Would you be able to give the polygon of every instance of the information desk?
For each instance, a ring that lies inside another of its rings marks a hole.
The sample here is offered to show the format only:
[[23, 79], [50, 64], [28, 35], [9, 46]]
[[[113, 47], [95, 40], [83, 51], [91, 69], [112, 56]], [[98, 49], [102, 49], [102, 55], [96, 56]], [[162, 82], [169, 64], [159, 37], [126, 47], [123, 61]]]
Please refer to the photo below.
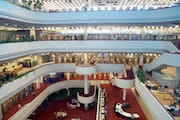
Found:
[[124, 108], [129, 107], [129, 103], [123, 103], [125, 104], [117, 103], [116, 103], [114, 107], [116, 108], [114, 108], [115, 112], [116, 113], [117, 113], [125, 117], [133, 119], [139, 118], [139, 115], [135, 113], [133, 114], [126, 112], [123, 110]]

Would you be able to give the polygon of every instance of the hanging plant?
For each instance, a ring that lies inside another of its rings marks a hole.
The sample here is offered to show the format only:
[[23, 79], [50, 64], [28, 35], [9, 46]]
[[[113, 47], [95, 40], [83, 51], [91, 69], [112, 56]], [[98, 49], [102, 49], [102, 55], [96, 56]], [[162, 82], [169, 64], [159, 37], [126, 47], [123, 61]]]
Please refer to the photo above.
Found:
[[38, 0], [37, 0], [34, 5], [34, 9], [36, 10], [36, 9], [40, 10], [42, 7], [42, 3]]
[[32, 4], [32, 0], [29, 0], [28, 3], [29, 8]]
[[145, 83], [145, 75], [143, 71], [139, 69], [136, 71], [137, 76], [140, 81], [140, 82]]

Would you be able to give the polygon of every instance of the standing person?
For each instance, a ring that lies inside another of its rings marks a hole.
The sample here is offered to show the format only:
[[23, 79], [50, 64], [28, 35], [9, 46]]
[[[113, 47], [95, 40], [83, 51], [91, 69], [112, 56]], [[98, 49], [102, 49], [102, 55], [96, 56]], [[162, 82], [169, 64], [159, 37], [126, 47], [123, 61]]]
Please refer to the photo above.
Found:
[[20, 103], [19, 102], [18, 107], [20, 109], [22, 107]]

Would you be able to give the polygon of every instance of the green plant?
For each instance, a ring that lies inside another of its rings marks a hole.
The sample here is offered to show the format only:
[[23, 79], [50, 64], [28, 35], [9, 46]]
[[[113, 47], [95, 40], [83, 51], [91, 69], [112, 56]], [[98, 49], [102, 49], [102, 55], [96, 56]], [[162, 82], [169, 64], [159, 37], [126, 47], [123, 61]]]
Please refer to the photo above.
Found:
[[34, 3], [34, 9], [36, 9], [41, 10], [42, 6], [42, 3], [38, 0]]
[[136, 71], [137, 76], [140, 81], [140, 82], [145, 83], [145, 75], [143, 71], [139, 69]]

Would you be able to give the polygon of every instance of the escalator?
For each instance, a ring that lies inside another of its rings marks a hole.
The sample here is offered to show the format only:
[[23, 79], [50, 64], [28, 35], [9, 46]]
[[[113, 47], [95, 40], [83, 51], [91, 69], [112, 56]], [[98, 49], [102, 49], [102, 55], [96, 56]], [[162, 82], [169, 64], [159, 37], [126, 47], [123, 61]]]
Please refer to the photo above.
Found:
[[180, 54], [169, 53], [165, 53], [163, 54], [155, 60], [148, 64], [144, 64], [143, 66], [143, 70], [149, 72], [154, 70], [158, 70], [157, 71], [161, 69], [169, 66], [180, 67], [180, 61], [179, 63], [180, 59]]

